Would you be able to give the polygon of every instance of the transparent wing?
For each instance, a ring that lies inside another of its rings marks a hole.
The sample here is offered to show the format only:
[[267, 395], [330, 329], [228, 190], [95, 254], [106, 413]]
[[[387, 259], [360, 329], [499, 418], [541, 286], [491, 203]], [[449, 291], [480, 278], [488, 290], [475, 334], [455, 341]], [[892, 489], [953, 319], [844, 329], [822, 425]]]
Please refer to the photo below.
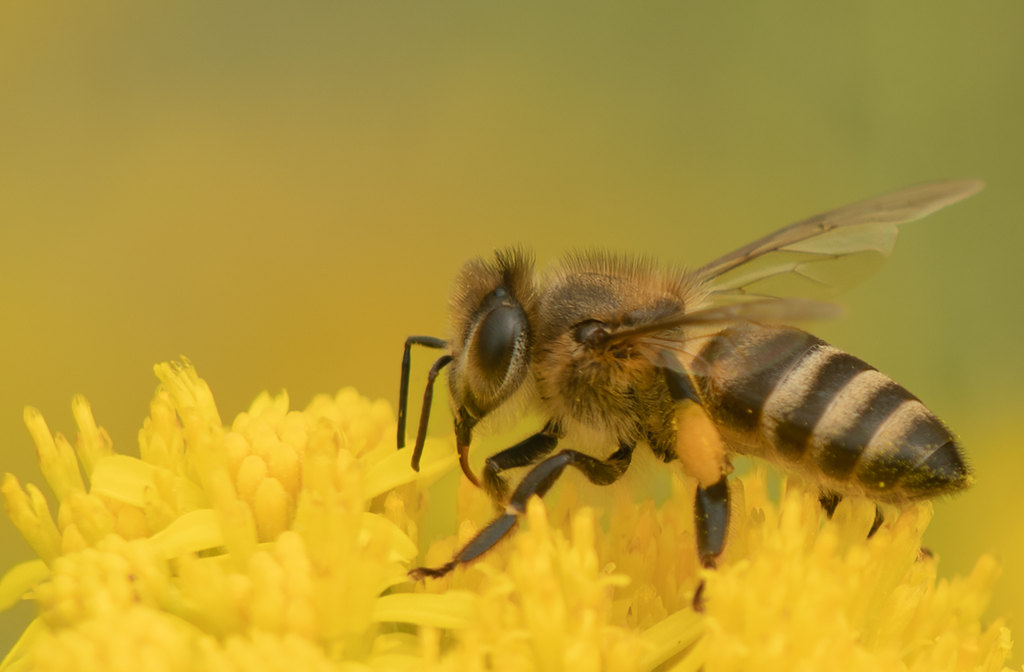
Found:
[[651, 334], [662, 333], [685, 327], [720, 326], [745, 322], [757, 324], [790, 324], [798, 322], [836, 318], [843, 310], [836, 304], [795, 297], [791, 298], [769, 298], [721, 306], [713, 306], [670, 318], [610, 332], [605, 338], [605, 343], [632, 340]]
[[723, 256], [697, 270], [698, 276], [710, 283], [708, 300], [712, 305], [775, 296], [802, 296], [812, 298], [826, 298], [857, 284], [877, 269], [892, 251], [898, 234], [897, 225], [916, 220], [976, 193], [985, 185], [979, 180], [952, 180], [924, 183], [853, 204], [792, 224]]
[[[690, 347], [717, 334], [720, 330], [710, 328], [744, 324], [755, 327], [765, 327], [834, 318], [841, 314], [842, 309], [835, 304], [799, 298], [770, 298], [707, 308], [673, 318], [613, 332], [607, 338], [607, 342], [628, 340], [655, 365], [681, 371], [685, 371], [684, 360], [692, 371], [702, 372], [702, 364], [694, 353], [700, 347]], [[772, 365], [772, 360], [762, 358], [762, 365]]]

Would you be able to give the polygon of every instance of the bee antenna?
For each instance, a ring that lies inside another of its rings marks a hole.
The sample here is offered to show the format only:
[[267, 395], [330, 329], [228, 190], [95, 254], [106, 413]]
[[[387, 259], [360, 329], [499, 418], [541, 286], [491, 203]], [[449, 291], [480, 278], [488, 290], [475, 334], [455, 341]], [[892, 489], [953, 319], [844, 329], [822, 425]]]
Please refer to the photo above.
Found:
[[420, 462], [424, 446], [432, 402], [433, 390], [434, 383], [441, 370], [452, 361], [453, 357], [447, 354], [438, 358], [430, 369], [424, 395], [418, 431], [411, 463], [413, 470], [419, 472]]

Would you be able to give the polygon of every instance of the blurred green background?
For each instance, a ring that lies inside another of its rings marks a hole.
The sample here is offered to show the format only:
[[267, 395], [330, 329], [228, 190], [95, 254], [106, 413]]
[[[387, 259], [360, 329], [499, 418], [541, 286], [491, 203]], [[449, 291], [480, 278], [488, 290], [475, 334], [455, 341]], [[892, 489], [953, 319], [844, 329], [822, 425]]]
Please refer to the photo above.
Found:
[[[346, 385], [395, 401], [401, 344], [408, 333], [444, 335], [448, 286], [463, 260], [515, 241], [532, 245], [542, 266], [568, 247], [600, 246], [693, 266], [794, 220], [896, 187], [938, 177], [979, 177], [989, 184], [982, 194], [903, 230], [897, 252], [879, 274], [844, 297], [848, 316], [818, 329], [823, 337], [867, 360], [911, 389], [961, 434], [978, 472], [974, 490], [940, 505], [927, 539], [946, 575], [968, 571], [980, 552], [996, 552], [1006, 572], [989, 615], [1024, 612], [1024, 453], [1017, 423], [1024, 370], [1022, 298], [1024, 283], [1024, 4], [1017, 1], [642, 3], [247, 3], [13, 0], [0, 8], [0, 469], [41, 485], [21, 408], [39, 407], [53, 430], [73, 434], [71, 395], [84, 393], [120, 451], [132, 452], [156, 382], [151, 365], [186, 354], [212, 387], [226, 423], [262, 390], [288, 388], [294, 407]], [[5, 517], [0, 523], [2, 568], [34, 556]], [[7, 650], [34, 612], [26, 603], [0, 616], [0, 649]], [[440, 403], [434, 429], [448, 433], [447, 409]], [[414, 376], [422, 376], [430, 357], [417, 358]]]

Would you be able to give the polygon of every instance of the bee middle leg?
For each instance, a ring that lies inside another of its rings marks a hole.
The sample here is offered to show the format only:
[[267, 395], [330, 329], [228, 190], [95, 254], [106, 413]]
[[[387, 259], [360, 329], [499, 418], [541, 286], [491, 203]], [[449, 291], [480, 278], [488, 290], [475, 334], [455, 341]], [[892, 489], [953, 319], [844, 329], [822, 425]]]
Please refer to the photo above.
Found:
[[549, 422], [542, 431], [516, 444], [493, 455], [486, 460], [483, 472], [483, 484], [486, 491], [496, 503], [505, 503], [508, 495], [508, 482], [499, 474], [509, 469], [531, 465], [554, 450], [560, 438], [559, 431], [554, 423]]
[[534, 495], [542, 497], [547, 493], [568, 466], [576, 467], [592, 482], [599, 485], [611, 484], [624, 474], [630, 464], [634, 445], [624, 444], [605, 461], [574, 450], [564, 450], [540, 462], [530, 470], [514, 491], [504, 512], [490, 523], [456, 554], [452, 560], [438, 568], [418, 567], [409, 572], [410, 579], [419, 580], [427, 577], [436, 578], [443, 577], [459, 565], [472, 561], [495, 546], [514, 526], [520, 516], [525, 514], [528, 500]]

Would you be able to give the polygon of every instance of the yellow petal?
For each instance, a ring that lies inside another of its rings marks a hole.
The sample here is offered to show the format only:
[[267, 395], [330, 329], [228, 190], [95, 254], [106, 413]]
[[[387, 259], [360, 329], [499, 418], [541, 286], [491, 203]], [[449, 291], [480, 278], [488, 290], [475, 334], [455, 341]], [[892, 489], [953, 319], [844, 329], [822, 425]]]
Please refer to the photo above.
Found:
[[458, 458], [451, 441], [428, 439], [425, 445], [419, 473], [413, 470], [410, 463], [412, 450], [399, 450], [376, 463], [366, 474], [364, 480], [364, 497], [370, 499], [401, 485], [418, 480], [430, 478], [446, 472], [457, 464]]
[[477, 616], [478, 604], [478, 596], [468, 591], [452, 590], [442, 594], [416, 593], [402, 593], [383, 596], [374, 602], [371, 620], [379, 622], [400, 622], [451, 629], [467, 628]]
[[683, 609], [644, 631], [641, 637], [642, 644], [646, 649], [640, 663], [640, 670], [650, 670], [697, 641], [704, 632], [704, 617], [690, 609]]
[[150, 487], [156, 489], [156, 483], [154, 477], [157, 467], [139, 459], [123, 455], [113, 455], [101, 458], [96, 462], [91, 479], [91, 493], [98, 494], [135, 506], [144, 507], [146, 503], [144, 492], [145, 488]]
[[211, 509], [199, 509], [182, 515], [163, 530], [150, 538], [149, 542], [158, 548], [163, 558], [172, 558], [224, 545], [224, 535], [219, 522], [217, 512]]
[[36, 618], [30, 623], [17, 642], [0, 665], [0, 672], [14, 672], [22, 670], [28, 670], [31, 662], [28, 657], [36, 643], [49, 633], [49, 628], [41, 618]]
[[50, 576], [50, 568], [41, 560], [34, 560], [21, 563], [8, 570], [0, 582], [0, 612], [11, 607], [19, 601], [36, 585]]
[[[411, 562], [418, 554], [418, 549], [411, 539], [388, 519], [378, 514], [363, 512], [362, 517], [362, 524], [365, 533], [387, 537], [391, 544], [391, 554], [388, 559], [395, 562]], [[361, 541], [365, 543], [366, 538], [361, 537]]]

